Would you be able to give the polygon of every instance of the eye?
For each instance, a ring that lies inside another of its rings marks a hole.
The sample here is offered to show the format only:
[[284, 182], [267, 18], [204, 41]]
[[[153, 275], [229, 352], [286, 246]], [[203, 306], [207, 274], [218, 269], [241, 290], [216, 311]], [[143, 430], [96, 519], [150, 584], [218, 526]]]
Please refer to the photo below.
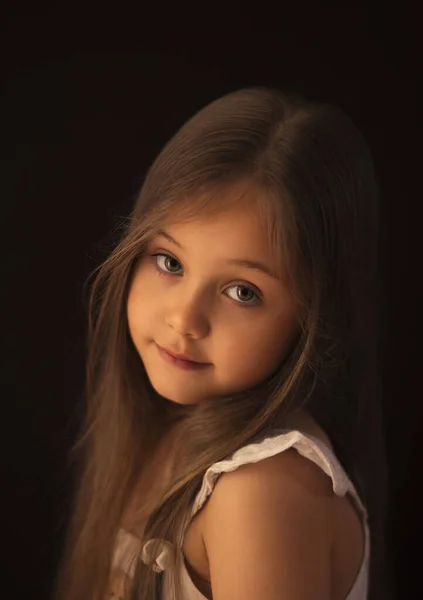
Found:
[[178, 271], [182, 270], [181, 263], [177, 259], [170, 255], [161, 253], [157, 253], [152, 255], [152, 256], [156, 257], [156, 265], [160, 272], [172, 274], [179, 274]]
[[[254, 304], [260, 301], [259, 295], [250, 287], [242, 284], [238, 284], [230, 287], [227, 292], [228, 296], [240, 303], [249, 305]], [[235, 290], [235, 293], [230, 292], [230, 290]]]

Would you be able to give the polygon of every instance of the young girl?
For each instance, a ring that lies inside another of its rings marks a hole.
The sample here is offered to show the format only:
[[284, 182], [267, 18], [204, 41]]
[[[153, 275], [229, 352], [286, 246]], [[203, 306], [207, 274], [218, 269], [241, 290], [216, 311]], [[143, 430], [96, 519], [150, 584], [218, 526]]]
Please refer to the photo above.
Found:
[[256, 88], [234, 92], [208, 105], [185, 124], [161, 152], [149, 171], [118, 245], [100, 268], [92, 288], [86, 395], [88, 406], [85, 428], [79, 443], [83, 459], [73, 520], [58, 590], [61, 600], [133, 599], [196, 600], [359, 600], [381, 596], [379, 584], [384, 514], [384, 469], [377, 403], [377, 188], [371, 157], [361, 134], [340, 109], [273, 90]]

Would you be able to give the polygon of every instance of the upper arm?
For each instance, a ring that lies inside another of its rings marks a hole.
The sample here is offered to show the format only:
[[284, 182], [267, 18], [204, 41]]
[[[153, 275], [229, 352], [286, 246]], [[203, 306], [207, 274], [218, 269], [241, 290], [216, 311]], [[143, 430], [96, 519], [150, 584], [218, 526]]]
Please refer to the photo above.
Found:
[[209, 563], [213, 600], [328, 600], [330, 596], [330, 556], [331, 546], [330, 509], [333, 496], [331, 480], [312, 462], [302, 457], [294, 450], [288, 450], [276, 456], [250, 465], [246, 465], [231, 473], [225, 473], [219, 480], [208, 502], [203, 529], [203, 537]]

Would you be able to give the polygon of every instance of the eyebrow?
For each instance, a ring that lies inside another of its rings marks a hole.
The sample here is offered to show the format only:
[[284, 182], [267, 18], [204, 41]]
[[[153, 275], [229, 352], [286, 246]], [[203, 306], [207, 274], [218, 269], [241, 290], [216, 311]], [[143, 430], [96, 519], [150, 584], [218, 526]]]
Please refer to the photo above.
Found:
[[[280, 277], [271, 270], [265, 265], [257, 261], [246, 259], [237, 259], [233, 258], [227, 260], [228, 263], [237, 265], [242, 267], [261, 272], [273, 279], [280, 280]], [[170, 242], [174, 244], [183, 250], [185, 249], [181, 244], [168, 233], [161, 229], [157, 231], [157, 235], [166, 238]]]

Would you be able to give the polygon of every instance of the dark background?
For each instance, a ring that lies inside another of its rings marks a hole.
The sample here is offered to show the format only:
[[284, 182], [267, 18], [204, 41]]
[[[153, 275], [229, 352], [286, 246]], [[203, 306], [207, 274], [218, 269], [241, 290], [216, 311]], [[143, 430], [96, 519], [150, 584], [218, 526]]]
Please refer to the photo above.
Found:
[[[2, 598], [48, 599], [62, 542], [69, 488], [65, 458], [74, 437], [84, 377], [85, 315], [83, 285], [89, 273], [110, 248], [109, 234], [121, 216], [127, 215], [147, 169], [162, 146], [189, 116], [213, 99], [239, 87], [259, 84], [300, 91], [311, 98], [340, 104], [362, 130], [372, 150], [382, 190], [382, 252], [386, 325], [383, 353], [384, 400], [389, 464], [391, 472], [389, 542], [397, 598], [407, 598], [420, 587], [422, 519], [420, 515], [422, 474], [420, 440], [422, 436], [419, 335], [421, 297], [420, 222], [421, 185], [417, 180], [417, 79], [422, 65], [417, 40], [417, 10], [406, 4], [368, 3], [366, 9], [342, 3], [330, 8], [297, 4], [270, 9], [262, 3], [236, 6], [198, 3], [197, 8], [158, 6], [126, 15], [122, 6], [104, 7], [34, 3], [9, 6], [1, 21], [1, 62], [2, 182], [6, 184], [1, 198], [5, 266], [3, 288], [11, 291], [11, 315], [5, 308], [3, 330], [12, 333], [6, 355], [16, 361], [3, 363], [1, 472], [2, 498], [0, 547], [2, 554]], [[10, 207], [14, 220], [6, 216]]]

